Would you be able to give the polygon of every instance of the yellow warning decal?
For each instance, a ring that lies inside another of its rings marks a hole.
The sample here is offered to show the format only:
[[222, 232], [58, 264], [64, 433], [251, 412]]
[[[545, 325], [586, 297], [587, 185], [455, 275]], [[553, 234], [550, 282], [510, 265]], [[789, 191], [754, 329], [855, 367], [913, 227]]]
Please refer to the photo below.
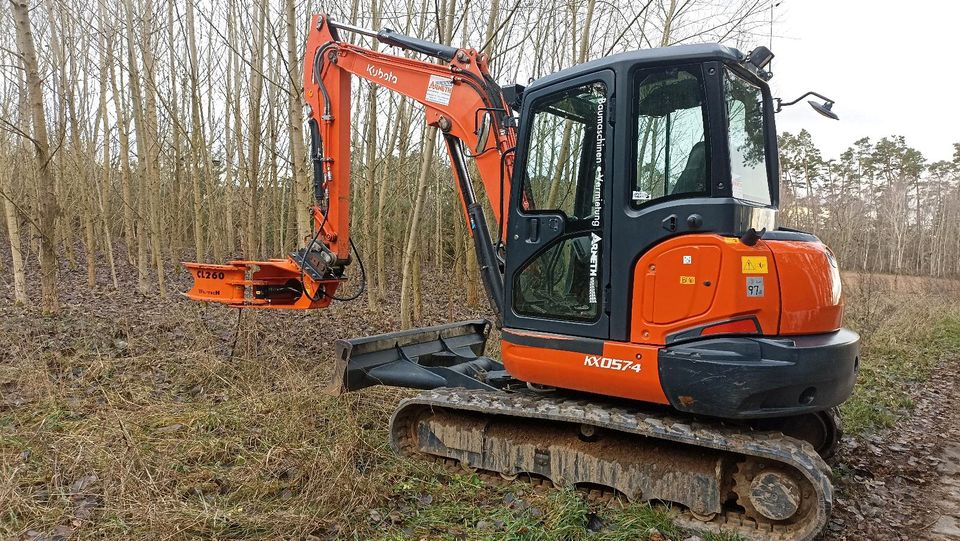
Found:
[[696, 281], [695, 277], [693, 276], [680, 276], [680, 284], [683, 285], [695, 285]]
[[741, 270], [743, 274], [768, 274], [768, 264], [766, 256], [741, 256]]
[[723, 241], [728, 244], [735, 244], [739, 242], [739, 239], [734, 237], [723, 237]]

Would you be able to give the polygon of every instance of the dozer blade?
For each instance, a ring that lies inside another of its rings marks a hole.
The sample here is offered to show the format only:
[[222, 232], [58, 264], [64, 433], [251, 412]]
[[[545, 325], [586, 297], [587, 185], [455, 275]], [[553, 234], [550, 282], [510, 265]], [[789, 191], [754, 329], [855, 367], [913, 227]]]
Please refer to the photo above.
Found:
[[353, 339], [336, 341], [337, 358], [333, 381], [327, 390], [336, 395], [376, 385], [384, 385], [420, 389], [432, 389], [440, 387], [462, 387], [472, 389], [496, 390], [498, 383], [505, 381], [506, 375], [500, 362], [482, 355], [491, 324], [486, 320], [471, 320]]
[[188, 262], [181, 263], [191, 274], [194, 280], [193, 287], [184, 295], [193, 300], [225, 304], [240, 308], [306, 309], [323, 308], [329, 305], [333, 295], [342, 280], [327, 278], [309, 264], [304, 265], [299, 253], [290, 258], [261, 261], [235, 260], [224, 265]]

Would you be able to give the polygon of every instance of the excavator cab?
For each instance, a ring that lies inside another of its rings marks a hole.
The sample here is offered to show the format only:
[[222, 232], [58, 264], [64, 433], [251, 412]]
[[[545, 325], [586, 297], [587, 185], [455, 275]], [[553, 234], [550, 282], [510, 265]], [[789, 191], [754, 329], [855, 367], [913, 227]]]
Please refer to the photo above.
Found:
[[580, 65], [537, 80], [524, 90], [507, 230], [502, 345], [503, 364], [511, 375], [529, 383], [672, 405], [682, 411], [735, 418], [784, 416], [827, 409], [848, 397], [855, 378], [858, 337], [841, 328], [842, 302], [834, 255], [812, 235], [777, 227], [779, 184], [774, 107], [765, 71], [748, 60], [751, 56], [721, 45], [705, 44], [628, 52]]
[[[775, 131], [769, 90], [763, 80], [745, 66], [742, 53], [717, 45], [694, 45], [630, 52], [581, 65], [538, 80], [524, 91], [511, 212], [509, 219], [506, 290], [513, 308], [504, 316], [508, 326], [536, 328], [598, 338], [626, 339], [627, 317], [603, 306], [605, 300], [615, 304], [607, 292], [615, 282], [629, 286], [611, 267], [621, 270], [645, 249], [664, 239], [694, 231], [714, 231], [738, 236], [755, 225], [773, 230], [778, 186]], [[621, 250], [620, 235], [628, 243], [639, 235], [642, 242]], [[693, 214], [699, 215], [689, 225], [682, 221]]]

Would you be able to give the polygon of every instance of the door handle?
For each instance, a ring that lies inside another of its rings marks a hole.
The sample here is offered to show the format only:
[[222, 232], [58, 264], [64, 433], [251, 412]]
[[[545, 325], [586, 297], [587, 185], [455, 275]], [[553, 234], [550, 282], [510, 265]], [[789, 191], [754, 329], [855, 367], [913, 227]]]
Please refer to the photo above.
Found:
[[540, 230], [539, 232], [540, 220], [537, 218], [532, 218], [527, 220], [527, 237], [526, 241], [531, 244], [535, 244], [539, 243], [540, 239]]

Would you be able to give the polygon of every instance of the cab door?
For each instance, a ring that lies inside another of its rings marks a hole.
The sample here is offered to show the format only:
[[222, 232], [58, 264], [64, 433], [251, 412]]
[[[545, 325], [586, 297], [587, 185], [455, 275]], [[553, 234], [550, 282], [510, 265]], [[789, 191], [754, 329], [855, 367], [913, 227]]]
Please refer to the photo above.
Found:
[[610, 253], [605, 239], [610, 237], [609, 214], [604, 203], [608, 196], [608, 179], [613, 153], [610, 123], [613, 109], [614, 75], [609, 69], [597, 72], [530, 91], [524, 97], [518, 153], [512, 187], [506, 246], [504, 326], [510, 328], [602, 339], [609, 337], [609, 319], [606, 307]]

